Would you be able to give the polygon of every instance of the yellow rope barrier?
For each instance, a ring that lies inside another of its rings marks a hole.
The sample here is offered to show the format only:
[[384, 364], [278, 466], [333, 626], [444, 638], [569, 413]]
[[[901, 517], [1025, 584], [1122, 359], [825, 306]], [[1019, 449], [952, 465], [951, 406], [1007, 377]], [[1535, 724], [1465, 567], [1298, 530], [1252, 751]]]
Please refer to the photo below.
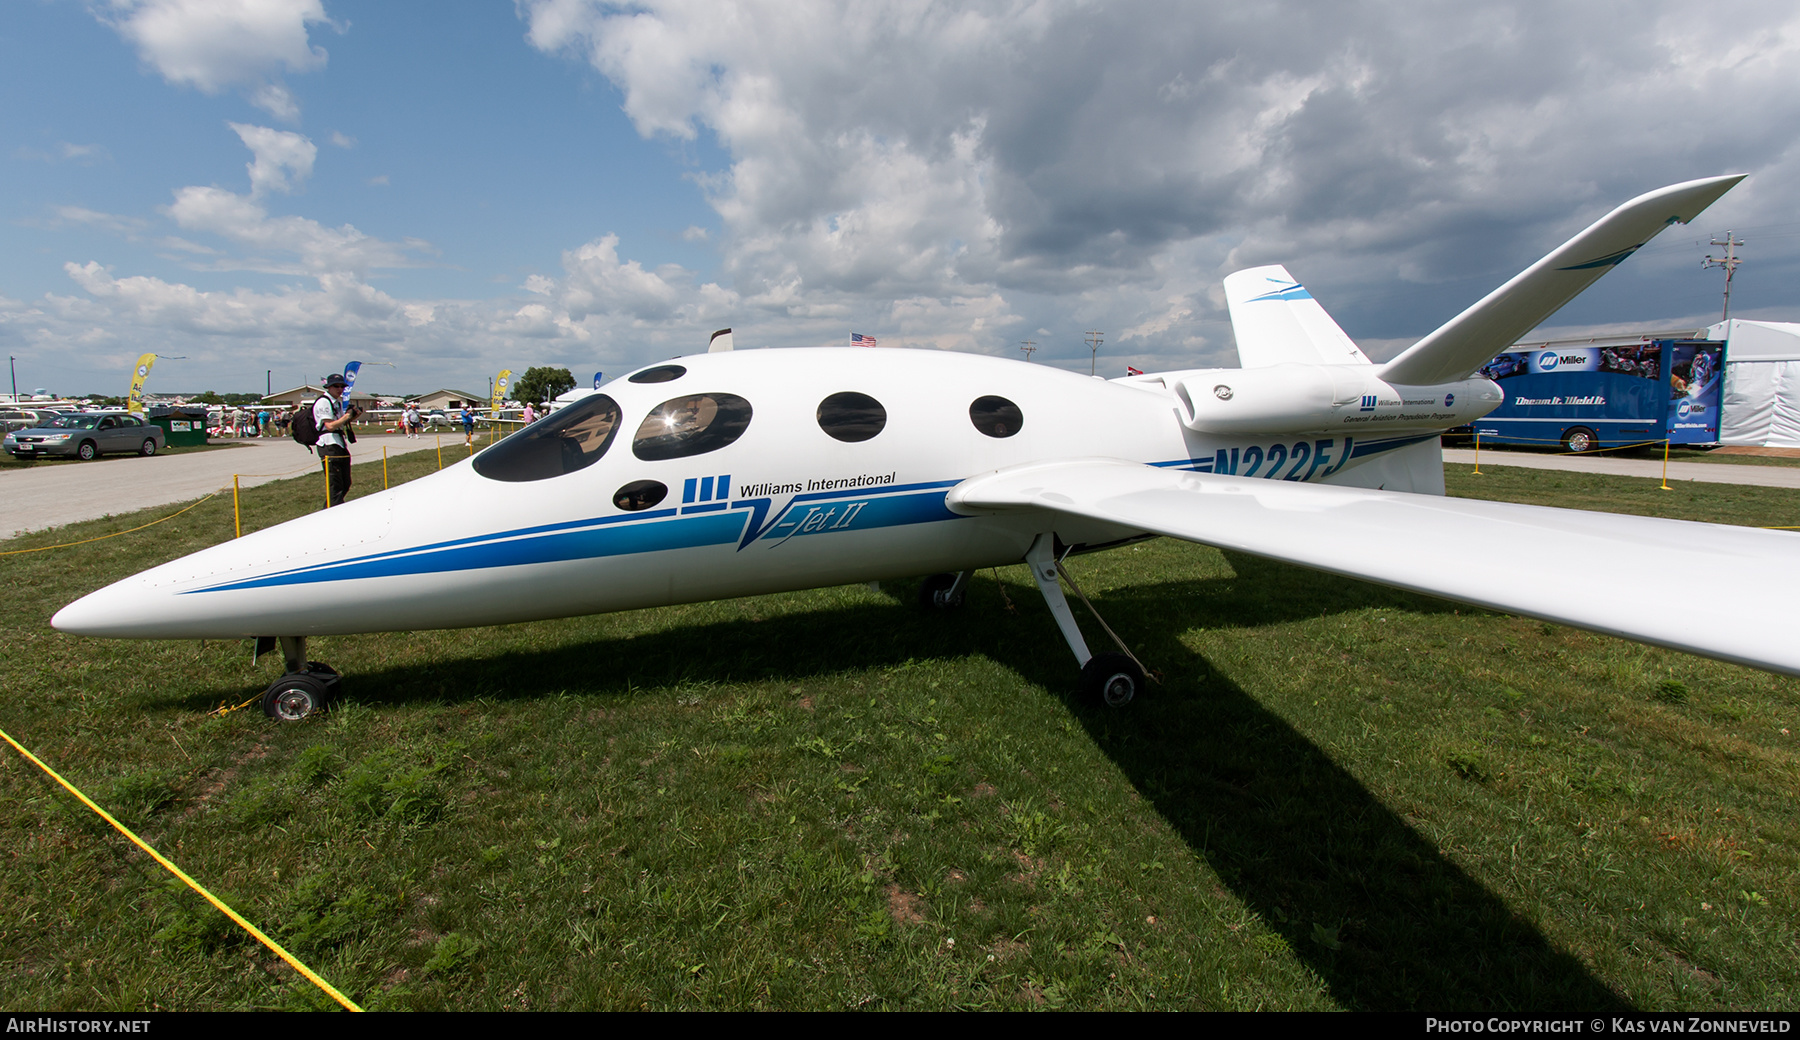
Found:
[[[1597, 455], [1603, 453], [1643, 447], [1667, 446], [1668, 440], [1662, 439], [1602, 446], [1591, 448], [1584, 451], [1572, 450], [1549, 452], [1554, 455]], [[1510, 434], [1503, 437], [1502, 444], [1542, 445], [1561, 445], [1561, 440], [1554, 438], [1538, 438]], [[1476, 433], [1475, 438], [1476, 449], [1479, 453], [1480, 434]], [[1495, 435], [1490, 433], [1490, 443]]]
[[51, 777], [141, 849], [286, 962], [303, 976], [348, 1010], [360, 1012], [362, 1008], [302, 963], [280, 945], [219, 899], [140, 838], [1, 729], [0, 735], [21, 754]]
[[258, 693], [233, 707], [224, 704], [206, 713], [210, 717], [222, 717], [234, 711], [241, 709], [259, 701], [263, 698], [263, 693]]
[[180, 515], [217, 496], [220, 492], [215, 492], [174, 513], [131, 529], [68, 543], [24, 549], [0, 551], [0, 555], [13, 555], [81, 545], [139, 531], [166, 521]]

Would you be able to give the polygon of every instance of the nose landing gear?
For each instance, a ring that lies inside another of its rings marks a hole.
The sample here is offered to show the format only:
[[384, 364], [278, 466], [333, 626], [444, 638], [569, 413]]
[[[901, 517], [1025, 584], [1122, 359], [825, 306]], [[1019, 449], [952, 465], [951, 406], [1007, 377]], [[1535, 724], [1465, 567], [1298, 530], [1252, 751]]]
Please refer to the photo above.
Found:
[[[266, 717], [285, 722], [297, 722], [323, 711], [337, 698], [341, 675], [327, 663], [305, 660], [305, 637], [282, 636], [279, 640], [287, 672], [266, 689], [261, 700]], [[258, 639], [257, 652], [262, 653], [269, 638]]]

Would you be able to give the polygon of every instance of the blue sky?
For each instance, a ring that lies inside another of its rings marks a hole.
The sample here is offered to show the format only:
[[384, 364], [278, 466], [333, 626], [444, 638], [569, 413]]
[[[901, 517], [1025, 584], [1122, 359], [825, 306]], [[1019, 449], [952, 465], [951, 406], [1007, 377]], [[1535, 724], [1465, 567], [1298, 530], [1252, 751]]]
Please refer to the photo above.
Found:
[[163, 353], [150, 388], [246, 390], [316, 378], [352, 358], [393, 364], [366, 371], [375, 391], [482, 385], [496, 369], [565, 364], [582, 376], [703, 349], [712, 328], [734, 326], [739, 347], [841, 344], [853, 330], [893, 344], [1016, 356], [1020, 339], [1040, 344], [1033, 361], [1086, 370], [1085, 329], [1104, 329], [1103, 372], [1235, 363], [1218, 279], [1238, 267], [1284, 262], [1373, 355], [1392, 354], [1624, 199], [1662, 184], [1725, 171], [1752, 176], [1691, 228], [1675, 228], [1552, 321], [1559, 327], [1677, 325], [1716, 321], [1720, 276], [1698, 270], [1707, 240], [1732, 226], [1747, 241], [1734, 315], [1800, 320], [1800, 152], [1800, 22], [1789, 4], [1739, 4], [1728, 27], [1687, 3], [1551, 5], [1077, 3], [603, 3], [569, 0], [445, 4], [335, 0], [15, 0], [0, 10], [0, 334], [26, 388], [121, 392], [139, 351]]

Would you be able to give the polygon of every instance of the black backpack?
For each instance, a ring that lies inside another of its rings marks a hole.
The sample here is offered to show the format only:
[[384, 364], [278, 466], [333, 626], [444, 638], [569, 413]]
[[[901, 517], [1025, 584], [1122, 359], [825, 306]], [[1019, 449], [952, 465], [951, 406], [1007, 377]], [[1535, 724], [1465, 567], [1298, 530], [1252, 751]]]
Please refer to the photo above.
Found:
[[294, 416], [291, 425], [291, 435], [296, 442], [311, 449], [317, 442], [320, 434], [313, 408], [302, 408]]

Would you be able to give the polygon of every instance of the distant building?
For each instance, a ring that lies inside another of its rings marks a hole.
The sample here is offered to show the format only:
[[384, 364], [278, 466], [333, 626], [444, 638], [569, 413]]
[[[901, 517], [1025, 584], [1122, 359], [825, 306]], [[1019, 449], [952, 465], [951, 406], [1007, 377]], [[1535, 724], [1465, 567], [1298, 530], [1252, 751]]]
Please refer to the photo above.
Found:
[[[324, 394], [323, 388], [315, 385], [303, 385], [264, 397], [259, 404], [289, 408], [315, 400]], [[352, 390], [345, 396], [348, 400], [368, 410], [377, 406], [376, 398], [369, 394], [359, 391]]]
[[465, 404], [475, 407], [486, 407], [490, 402], [486, 396], [453, 389], [439, 389], [428, 393], [407, 398], [407, 402], [416, 405], [423, 411], [428, 412], [435, 409], [448, 411], [461, 409]]

